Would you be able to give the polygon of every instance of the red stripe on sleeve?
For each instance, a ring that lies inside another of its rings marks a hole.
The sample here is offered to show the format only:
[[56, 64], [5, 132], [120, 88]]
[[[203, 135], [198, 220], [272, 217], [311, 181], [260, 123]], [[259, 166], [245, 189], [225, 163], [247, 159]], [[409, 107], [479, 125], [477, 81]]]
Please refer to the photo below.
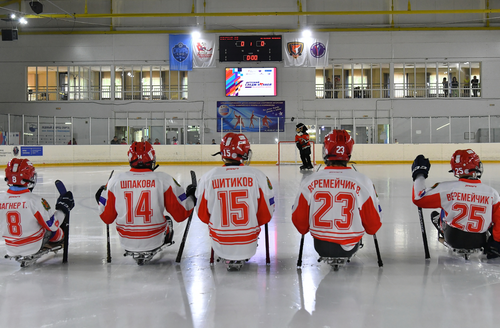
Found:
[[299, 201], [297, 206], [294, 210], [292, 214], [292, 221], [297, 230], [302, 234], [306, 234], [309, 230], [309, 205], [303, 195], [301, 194], [299, 198]]
[[412, 192], [412, 197], [413, 203], [419, 207], [424, 208], [441, 208], [441, 201], [440, 196], [439, 194], [427, 195], [418, 200], [415, 199], [415, 190], [413, 187]]
[[258, 203], [258, 209], [257, 213], [256, 213], [259, 226], [263, 225], [271, 221], [272, 216], [267, 205], [267, 204], [263, 191], [259, 188], [260, 197]]
[[380, 219], [380, 215], [378, 211], [373, 202], [373, 200], [371, 197], [362, 205], [361, 209], [360, 214], [363, 226], [368, 234], [372, 235], [376, 233], [380, 229], [381, 225]]
[[206, 199], [205, 198], [205, 193], [204, 191], [201, 199], [198, 199], [199, 205], [198, 209], [197, 210], [198, 218], [199, 216], [200, 220], [206, 224], [209, 224], [211, 216], [211, 215], [208, 209], [208, 203]]
[[34, 215], [37, 221], [40, 225], [41, 226], [46, 230], [52, 230], [48, 226], [40, 212], [37, 211]]
[[107, 224], [112, 224], [115, 220], [117, 216], [117, 214], [115, 206], [116, 198], [114, 194], [110, 191], [108, 191], [108, 198], [106, 202], [105, 208], [103, 212], [100, 216], [103, 222]]
[[189, 212], [179, 201], [177, 195], [173, 192], [172, 187], [169, 187], [167, 191], [164, 194], [164, 199], [165, 209], [171, 214], [173, 219], [177, 222], [181, 222], [187, 219], [191, 213], [195, 209], [191, 209]]

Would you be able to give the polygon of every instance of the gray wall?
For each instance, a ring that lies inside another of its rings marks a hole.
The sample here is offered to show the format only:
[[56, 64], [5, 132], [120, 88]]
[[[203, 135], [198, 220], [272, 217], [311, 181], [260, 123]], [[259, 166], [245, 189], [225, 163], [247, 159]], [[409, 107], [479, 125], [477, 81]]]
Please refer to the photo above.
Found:
[[[278, 95], [271, 100], [286, 100], [286, 116], [301, 118], [347, 117], [434, 116], [499, 115], [498, 75], [500, 77], [500, 44], [497, 31], [433, 31], [427, 32], [352, 32], [330, 33], [330, 64], [356, 62], [370, 63], [433, 62], [456, 62], [473, 61], [482, 63], [481, 84], [481, 99], [339, 99], [332, 100], [316, 99], [314, 90], [315, 68], [285, 68], [281, 62], [265, 63], [245, 63], [244, 66], [276, 66], [278, 70]], [[21, 35], [17, 42], [0, 42], [0, 113], [51, 116], [107, 118], [120, 117], [174, 117], [190, 119], [203, 118], [211, 120], [204, 126], [212, 131], [204, 137], [207, 142], [220, 137], [215, 131], [216, 101], [227, 100], [224, 95], [224, 68], [238, 63], [217, 63], [217, 67], [212, 69], [196, 69], [189, 73], [189, 100], [156, 102], [144, 101], [96, 101], [25, 102], [26, 67], [36, 65], [104, 65], [135, 64], [139, 65], [168, 64], [168, 34], [131, 34], [127, 35], [80, 35], [76, 36], [56, 35]], [[244, 100], [267, 100], [252, 97]]]

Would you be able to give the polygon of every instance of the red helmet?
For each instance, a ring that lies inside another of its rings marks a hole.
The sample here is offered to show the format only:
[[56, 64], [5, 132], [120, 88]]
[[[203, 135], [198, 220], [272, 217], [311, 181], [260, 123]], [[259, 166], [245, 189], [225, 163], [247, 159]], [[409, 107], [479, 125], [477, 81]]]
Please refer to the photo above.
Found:
[[223, 161], [226, 159], [238, 161], [241, 163], [245, 161], [249, 160], [251, 152], [250, 148], [250, 144], [247, 138], [244, 134], [232, 133], [227, 133], [222, 140], [220, 144], [220, 150]]
[[155, 152], [153, 148], [150, 143], [146, 141], [147, 142], [133, 142], [129, 149], [128, 154], [128, 159], [131, 167], [136, 168], [153, 168], [156, 162]]
[[346, 130], [334, 130], [325, 136], [324, 142], [323, 153], [323, 157], [325, 160], [338, 161], [347, 161], [350, 159], [354, 141], [351, 137]]
[[24, 186], [32, 189], [35, 187], [37, 176], [35, 169], [31, 162], [27, 159], [13, 158], [8, 164], [5, 170], [5, 180], [9, 186], [15, 185], [18, 186]]
[[453, 172], [454, 176], [459, 178], [465, 176], [469, 176], [473, 178], [480, 178], [483, 170], [482, 163], [478, 155], [471, 149], [465, 150], [459, 150], [455, 151], [451, 158], [450, 164], [452, 169], [450, 172]]

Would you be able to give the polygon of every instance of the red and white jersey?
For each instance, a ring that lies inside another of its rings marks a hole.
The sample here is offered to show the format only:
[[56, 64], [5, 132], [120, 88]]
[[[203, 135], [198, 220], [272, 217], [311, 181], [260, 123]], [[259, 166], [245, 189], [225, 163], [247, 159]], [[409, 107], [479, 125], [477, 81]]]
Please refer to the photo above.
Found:
[[5, 193], [0, 194], [0, 226], [6, 245], [6, 251], [9, 256], [15, 256], [19, 255], [23, 256], [35, 254], [41, 249], [44, 235], [47, 230], [54, 232], [63, 230], [58, 228], [64, 219], [64, 214], [59, 211], [53, 211], [50, 207], [46, 200], [32, 193], [26, 188], [20, 188], [12, 187]]
[[212, 238], [212, 247], [217, 255], [227, 260], [239, 260], [248, 259], [256, 254], [257, 241], [260, 231], [260, 226], [270, 221], [274, 211], [274, 195], [270, 181], [260, 170], [246, 166], [226, 166], [214, 168], [202, 176], [198, 184], [196, 195], [198, 202], [196, 207], [198, 215], [201, 221], [208, 224], [210, 237]]
[[376, 233], [381, 226], [381, 210], [376, 192], [372, 182], [368, 177], [347, 167], [327, 167], [323, 170], [312, 174], [303, 180], [292, 210], [292, 222], [301, 234], [306, 234], [309, 230], [314, 238], [342, 245], [352, 246], [359, 242], [365, 232], [372, 235]]
[[422, 208], [441, 208], [445, 212], [444, 220], [448, 225], [466, 232], [483, 233], [493, 224], [493, 236], [495, 240], [500, 241], [500, 198], [498, 192], [489, 186], [482, 184], [480, 180], [460, 179], [457, 181], [452, 181], [437, 183], [430, 188], [425, 188], [425, 177], [419, 176], [414, 182], [412, 194], [414, 204]]
[[165, 209], [176, 222], [182, 222], [189, 216], [194, 207], [194, 203], [191, 197], [186, 197], [185, 190], [169, 174], [162, 172], [154, 172], [149, 169], [137, 169], [133, 168], [129, 171], [117, 174], [108, 181], [107, 188], [101, 196], [106, 199], [105, 204], [99, 203], [99, 211], [101, 219], [107, 224], [112, 224], [116, 219], [116, 226], [122, 246], [129, 251], [147, 251], [163, 246], [167, 224], [164, 214]]
[[309, 138], [309, 134], [307, 133], [303, 133], [299, 134], [296, 134], [295, 139], [296, 144], [299, 149], [311, 148], [310, 147]]

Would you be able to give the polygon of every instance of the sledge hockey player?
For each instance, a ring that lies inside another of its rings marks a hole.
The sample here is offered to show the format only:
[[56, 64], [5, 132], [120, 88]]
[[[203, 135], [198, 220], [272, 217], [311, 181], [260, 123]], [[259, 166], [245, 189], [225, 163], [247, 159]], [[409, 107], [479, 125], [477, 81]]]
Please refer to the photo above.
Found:
[[292, 221], [298, 231], [303, 235], [310, 232], [314, 239], [314, 246], [321, 259], [337, 268], [336, 264], [342, 264], [350, 259], [357, 251], [360, 246], [362, 237], [365, 232], [371, 235], [375, 234], [381, 226], [381, 210], [376, 192], [373, 183], [369, 178], [347, 166], [351, 157], [354, 141], [346, 130], [334, 130], [325, 136], [323, 154], [326, 166], [324, 170], [314, 173], [302, 180], [299, 191], [292, 209]]
[[309, 140], [309, 136], [306, 126], [302, 123], [296, 124], [296, 131], [295, 142], [300, 154], [301, 159], [303, 164], [300, 168], [300, 170], [308, 169], [312, 169], [313, 167], [310, 156], [311, 152]]
[[[61, 227], [65, 218], [74, 206], [74, 200], [71, 191], [67, 191], [64, 195], [58, 197], [54, 211], [45, 199], [32, 193], [37, 181], [37, 174], [35, 168], [28, 159], [13, 158], [7, 165], [5, 172], [5, 180], [9, 188], [6, 193], [0, 195], [0, 220], [2, 235], [5, 240], [7, 255], [11, 257], [19, 257], [17, 260], [24, 266], [20, 257], [29, 257], [43, 250], [58, 250], [62, 248], [64, 235]], [[31, 258], [35, 261], [38, 257]]]
[[262, 226], [270, 221], [274, 211], [274, 195], [270, 181], [260, 170], [247, 166], [251, 158], [250, 143], [244, 134], [229, 133], [224, 136], [220, 144], [220, 152], [224, 165], [214, 168], [202, 176], [198, 184], [196, 193], [197, 203], [196, 208], [199, 219], [208, 225], [214, 253], [224, 260], [228, 270], [239, 270], [245, 261], [249, 259], [256, 253], [257, 241]]
[[100, 217], [104, 223], [111, 224], [116, 221], [116, 226], [122, 246], [126, 251], [125, 255], [130, 255], [141, 265], [150, 260], [159, 251], [163, 245], [171, 245], [173, 241], [173, 228], [172, 219], [163, 215], [165, 209], [175, 221], [181, 222], [188, 218], [194, 207], [194, 194], [196, 187], [189, 185], [185, 191], [173, 177], [163, 172], [154, 172], [157, 167], [155, 151], [149, 142], [133, 142], [128, 151], [128, 159], [131, 167], [130, 171], [120, 173], [112, 176], [106, 186], [101, 186], [95, 195], [99, 206]]
[[[453, 249], [464, 250], [472, 250], [482, 248], [488, 253], [488, 257], [496, 257], [500, 250], [500, 198], [498, 192], [489, 186], [482, 184], [480, 180], [483, 169], [479, 156], [471, 149], [455, 151], [451, 158], [451, 171], [459, 180], [437, 183], [430, 188], [426, 188], [425, 183], [431, 165], [429, 160], [422, 155], [417, 156], [412, 165], [412, 177], [414, 181], [412, 193], [413, 203], [422, 208], [441, 208], [441, 213], [434, 211], [431, 215], [432, 222], [438, 231], [438, 238], [446, 245]], [[490, 250], [486, 247], [487, 239], [487, 232], [490, 226], [492, 235], [489, 239]]]

